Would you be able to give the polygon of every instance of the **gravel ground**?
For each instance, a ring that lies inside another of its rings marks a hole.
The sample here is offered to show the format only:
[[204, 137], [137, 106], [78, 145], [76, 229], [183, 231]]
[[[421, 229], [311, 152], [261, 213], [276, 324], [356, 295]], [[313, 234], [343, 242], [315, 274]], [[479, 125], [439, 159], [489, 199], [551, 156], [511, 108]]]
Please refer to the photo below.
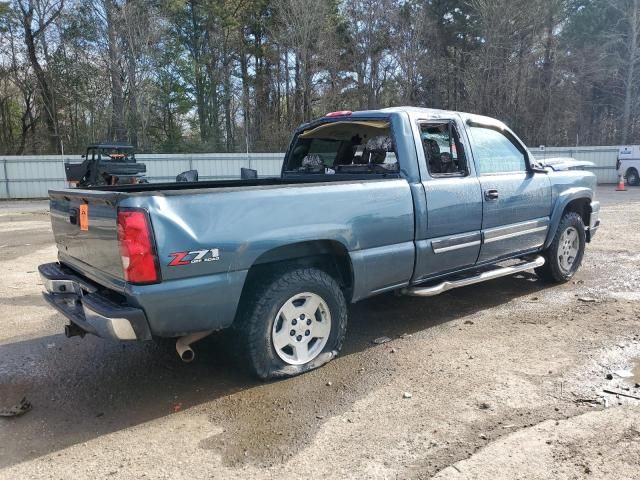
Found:
[[[0, 410], [26, 396], [34, 408], [19, 418], [0, 418], [0, 479], [41, 478], [319, 478], [436, 478], [440, 479], [553, 478], [637, 478], [640, 465], [640, 400], [603, 392], [607, 390], [640, 397], [640, 268], [640, 188], [618, 193], [608, 186], [599, 189], [603, 225], [587, 250], [583, 266], [571, 283], [552, 287], [539, 282], [533, 274], [523, 274], [449, 292], [431, 299], [379, 296], [352, 306], [346, 346], [340, 357], [319, 370], [287, 380], [263, 384], [248, 378], [219, 353], [223, 335], [196, 343], [198, 359], [192, 364], [181, 364], [170, 345], [114, 343], [95, 338], [67, 339], [61, 334], [64, 320], [41, 300], [37, 264], [56, 259], [45, 202], [0, 203], [0, 249], [3, 271], [0, 289]], [[392, 341], [376, 346], [371, 340], [387, 335]], [[620, 370], [630, 370], [637, 376], [623, 379]]]

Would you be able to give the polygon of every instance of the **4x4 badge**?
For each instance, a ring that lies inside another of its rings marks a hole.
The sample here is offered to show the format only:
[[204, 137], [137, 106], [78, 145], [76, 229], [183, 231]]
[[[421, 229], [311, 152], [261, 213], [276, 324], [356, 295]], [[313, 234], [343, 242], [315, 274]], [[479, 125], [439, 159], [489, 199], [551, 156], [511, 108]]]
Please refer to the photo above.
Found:
[[178, 266], [195, 264], [203, 262], [208, 262], [220, 260], [219, 249], [217, 248], [211, 249], [190, 251], [169, 253], [173, 260], [167, 265], [172, 266]]

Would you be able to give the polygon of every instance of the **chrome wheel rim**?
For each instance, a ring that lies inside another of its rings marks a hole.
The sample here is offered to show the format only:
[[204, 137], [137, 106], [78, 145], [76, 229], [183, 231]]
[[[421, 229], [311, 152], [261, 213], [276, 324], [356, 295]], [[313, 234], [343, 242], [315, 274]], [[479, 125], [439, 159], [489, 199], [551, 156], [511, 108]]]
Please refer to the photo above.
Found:
[[301, 365], [309, 362], [319, 355], [327, 343], [331, 330], [331, 316], [327, 303], [319, 295], [309, 292], [304, 292], [295, 295], [288, 299], [279, 310], [273, 322], [271, 338], [274, 349], [279, 358], [290, 365]]
[[570, 272], [576, 260], [579, 250], [579, 236], [577, 230], [573, 227], [568, 227], [562, 234], [560, 239], [557, 256], [559, 267], [566, 273]]

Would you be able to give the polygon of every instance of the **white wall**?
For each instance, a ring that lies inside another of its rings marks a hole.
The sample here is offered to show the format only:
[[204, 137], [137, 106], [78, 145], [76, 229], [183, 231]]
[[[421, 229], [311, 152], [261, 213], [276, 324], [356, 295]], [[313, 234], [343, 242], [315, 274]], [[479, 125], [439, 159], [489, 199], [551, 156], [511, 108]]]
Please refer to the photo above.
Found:
[[[172, 181], [179, 172], [197, 168], [200, 180], [240, 178], [240, 167], [257, 169], [259, 177], [279, 176], [284, 153], [256, 153], [248, 154], [206, 153], [204, 154], [137, 154], [136, 158], [147, 166], [147, 175], [151, 182]], [[39, 156], [0, 156], [0, 198], [46, 198], [48, 189], [53, 188], [66, 188], [62, 156], [43, 155]], [[599, 183], [615, 183], [617, 179], [615, 169], [618, 147], [548, 147], [543, 151], [532, 147], [531, 152], [538, 158], [565, 157], [573, 157], [579, 160], [588, 160], [595, 164], [593, 170], [598, 176]], [[70, 156], [66, 155], [64, 161], [80, 162], [80, 155]]]
[[534, 156], [541, 159], [556, 157], [572, 157], [577, 160], [581, 160], [593, 162], [596, 166], [589, 168], [597, 175], [599, 184], [613, 183], [617, 183], [616, 165], [619, 147], [615, 146], [586, 146], [584, 147], [546, 147], [543, 152], [538, 148], [529, 148]]
[[[283, 153], [265, 153], [239, 154], [213, 153], [211, 154], [137, 154], [136, 159], [147, 166], [147, 176], [151, 182], [174, 181], [177, 174], [187, 170], [198, 169], [200, 180], [240, 178], [240, 167], [256, 169], [259, 177], [280, 176]], [[48, 189], [68, 187], [64, 173], [64, 162], [80, 162], [80, 155], [72, 156], [65, 155], [64, 160], [61, 156], [43, 155], [41, 156], [0, 156], [0, 199], [13, 198], [46, 198]]]

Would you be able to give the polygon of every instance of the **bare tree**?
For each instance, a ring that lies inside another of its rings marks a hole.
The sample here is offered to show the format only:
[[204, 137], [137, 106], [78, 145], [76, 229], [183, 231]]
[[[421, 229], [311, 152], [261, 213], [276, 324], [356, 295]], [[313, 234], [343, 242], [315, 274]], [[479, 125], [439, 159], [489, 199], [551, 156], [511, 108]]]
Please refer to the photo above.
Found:
[[621, 133], [621, 143], [626, 144], [629, 138], [633, 108], [638, 106], [638, 83], [636, 67], [640, 66], [640, 0], [629, 0], [625, 2], [622, 2], [622, 6], [617, 6], [627, 25], [626, 31], [623, 35], [622, 50], [622, 54], [626, 72], [624, 72], [623, 79], [624, 96], [623, 107]]
[[145, 151], [283, 150], [294, 125], [333, 110], [375, 108], [403, 104], [477, 112], [502, 118], [519, 131], [526, 142], [562, 145], [591, 143], [640, 142], [640, 0], [313, 0], [192, 0], [178, 1], [134, 0], [12, 0], [0, 2], [0, 147], [3, 152], [50, 152], [58, 150], [62, 137], [67, 147], [78, 152], [87, 142], [108, 138], [130, 141]]
[[390, 18], [395, 8], [391, 0], [345, 0], [342, 5], [343, 13], [347, 21], [351, 39], [352, 61], [356, 76], [361, 108], [378, 108], [380, 104], [380, 94], [388, 77], [393, 70], [393, 57], [390, 53], [392, 49], [392, 39], [394, 35]]
[[56, 99], [52, 80], [41, 64], [38, 53], [38, 42], [42, 42], [48, 28], [60, 15], [64, 6], [64, 0], [55, 1], [43, 0], [14, 0], [22, 16], [21, 20], [28, 57], [35, 74], [45, 114], [45, 120], [49, 137], [48, 142], [52, 151], [60, 152], [60, 137]]
[[327, 28], [327, 22], [329, 10], [326, 0], [278, 0], [276, 4], [278, 27], [275, 33], [276, 39], [279, 43], [289, 45], [295, 57], [295, 61], [299, 67], [298, 81], [302, 99], [301, 114], [301, 121], [310, 121], [312, 114], [312, 99], [314, 83], [314, 78], [318, 64], [317, 54], [322, 47], [323, 35]]

